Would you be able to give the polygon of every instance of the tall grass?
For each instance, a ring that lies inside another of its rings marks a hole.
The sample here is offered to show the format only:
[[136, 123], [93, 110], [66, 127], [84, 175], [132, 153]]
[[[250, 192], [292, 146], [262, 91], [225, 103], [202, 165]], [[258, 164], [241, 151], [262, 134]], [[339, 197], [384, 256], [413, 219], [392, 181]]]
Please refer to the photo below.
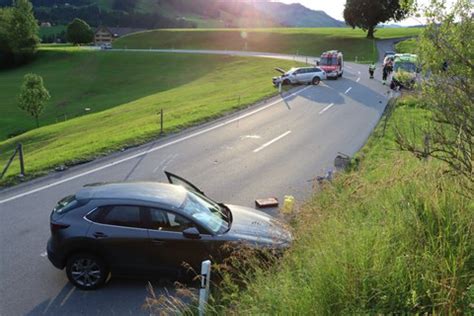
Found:
[[445, 315], [474, 313], [474, 289], [474, 203], [471, 195], [463, 189], [463, 183], [458, 179], [445, 174], [445, 166], [433, 161], [419, 161], [406, 153], [400, 153], [395, 148], [392, 127], [407, 125], [417, 118], [421, 123], [426, 120], [426, 110], [411, 106], [403, 106], [396, 109], [390, 122], [388, 133], [382, 139], [379, 127], [361, 153], [359, 171], [339, 175], [333, 183], [327, 184], [304, 205], [296, 217], [294, 245], [284, 258], [271, 267], [255, 267], [242, 272], [245, 287], [237, 287], [230, 278], [226, 280], [214, 291], [216, 300], [210, 311], [217, 313], [248, 315], [304, 315], [399, 314], [425, 313]]

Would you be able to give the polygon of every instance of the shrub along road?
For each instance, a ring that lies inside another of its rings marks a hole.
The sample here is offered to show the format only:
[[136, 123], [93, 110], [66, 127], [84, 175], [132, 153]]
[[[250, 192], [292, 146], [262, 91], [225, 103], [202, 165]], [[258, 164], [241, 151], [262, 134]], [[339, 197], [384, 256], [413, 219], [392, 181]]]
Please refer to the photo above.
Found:
[[146, 280], [127, 280], [113, 279], [109, 285], [100, 291], [88, 293], [77, 291], [68, 284], [64, 272], [54, 269], [45, 256], [45, 247], [49, 234], [49, 215], [56, 202], [63, 197], [75, 192], [85, 184], [106, 181], [141, 180], [165, 181], [163, 170], [171, 171], [192, 181], [211, 197], [219, 201], [252, 206], [257, 197], [277, 196], [280, 200], [286, 194], [294, 195], [299, 202], [312, 193], [312, 179], [325, 173], [327, 168], [332, 166], [335, 155], [340, 151], [352, 155], [362, 146], [383, 113], [389, 95], [388, 90], [377, 80], [369, 80], [366, 66], [347, 63], [344, 78], [336, 81], [327, 81], [318, 86], [304, 86], [293, 89], [282, 98], [278, 97], [248, 109], [203, 126], [121, 153], [8, 189], [0, 191], [0, 228], [1, 251], [0, 277], [2, 282], [0, 307], [2, 314], [114, 314], [139, 314], [146, 294]]

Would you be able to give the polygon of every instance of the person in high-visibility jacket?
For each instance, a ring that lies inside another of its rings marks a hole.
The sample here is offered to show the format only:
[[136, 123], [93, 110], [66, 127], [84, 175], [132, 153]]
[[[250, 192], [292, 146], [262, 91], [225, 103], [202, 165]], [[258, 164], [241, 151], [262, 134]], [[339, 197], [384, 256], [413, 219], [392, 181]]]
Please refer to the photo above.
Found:
[[375, 78], [374, 77], [374, 73], [376, 69], [376, 67], [374, 63], [372, 63], [369, 67], [370, 80], [371, 79]]

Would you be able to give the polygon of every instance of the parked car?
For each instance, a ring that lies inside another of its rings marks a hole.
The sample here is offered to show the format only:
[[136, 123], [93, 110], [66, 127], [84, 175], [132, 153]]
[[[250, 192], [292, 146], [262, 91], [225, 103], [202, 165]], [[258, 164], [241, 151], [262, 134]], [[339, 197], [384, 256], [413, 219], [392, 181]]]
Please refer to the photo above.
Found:
[[284, 71], [283, 69], [279, 68], [274, 69], [283, 74], [277, 77], [273, 77], [272, 81], [274, 86], [279, 86], [280, 82], [282, 85], [299, 84], [309, 84], [318, 85], [321, 80], [327, 79], [325, 71], [324, 71], [318, 67], [305, 67], [301, 68], [293, 68], [288, 71]]
[[222, 260], [229, 254], [227, 245], [248, 245], [254, 247], [283, 251], [290, 245], [292, 237], [285, 225], [269, 215], [251, 208], [215, 202], [186, 180], [167, 172], [167, 176], [170, 184], [154, 182], [130, 182], [97, 184], [87, 185], [76, 193], [61, 200], [53, 210], [50, 217], [51, 236], [47, 244], [48, 258], [55, 267], [65, 269], [69, 281], [78, 288], [84, 290], [96, 289], [105, 283], [110, 273], [115, 274], [152, 273], [163, 272], [175, 274], [183, 271], [183, 261], [198, 271], [202, 261], [211, 258], [214, 262]]
[[112, 44], [110, 43], [104, 43], [100, 45], [100, 47], [103, 51], [104, 50], [112, 49]]

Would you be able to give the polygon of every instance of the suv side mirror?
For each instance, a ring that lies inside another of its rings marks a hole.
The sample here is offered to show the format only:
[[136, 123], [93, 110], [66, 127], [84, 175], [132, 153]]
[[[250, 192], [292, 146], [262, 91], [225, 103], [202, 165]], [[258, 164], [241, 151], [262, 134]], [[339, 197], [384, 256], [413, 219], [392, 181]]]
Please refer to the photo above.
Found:
[[201, 237], [199, 232], [196, 227], [192, 227], [188, 228], [183, 231], [183, 235], [185, 238], [192, 239], [200, 239]]

